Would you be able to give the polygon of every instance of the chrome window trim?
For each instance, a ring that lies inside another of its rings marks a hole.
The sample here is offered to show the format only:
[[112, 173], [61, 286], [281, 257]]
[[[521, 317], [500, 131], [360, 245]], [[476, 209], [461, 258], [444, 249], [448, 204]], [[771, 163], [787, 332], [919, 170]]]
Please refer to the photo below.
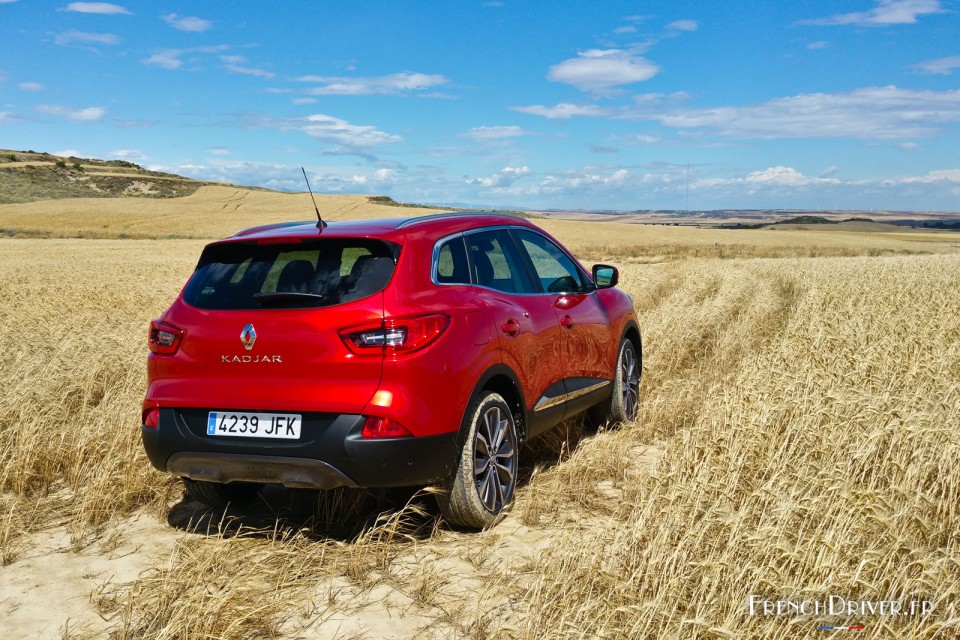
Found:
[[461, 231], [442, 237], [435, 242], [432, 252], [431, 261], [431, 282], [436, 286], [468, 286], [504, 294], [516, 296], [537, 296], [588, 295], [596, 293], [597, 289], [590, 274], [583, 269], [580, 274], [586, 277], [586, 281], [594, 285], [593, 290], [582, 292], [509, 292], [474, 283], [442, 283], [438, 281], [438, 267], [439, 253], [443, 244], [455, 238], [483, 232], [503, 230], [525, 230], [535, 233], [556, 246], [573, 261], [574, 266], [581, 270], [578, 260], [561, 245], [536, 228], [519, 225], [495, 225]]
[[444, 244], [456, 238], [464, 236], [464, 232], [461, 231], [441, 238], [436, 241], [432, 250], [431, 263], [431, 280], [434, 285], [439, 286], [476, 286], [471, 283], [440, 283], [438, 280], [438, 266], [440, 250]]

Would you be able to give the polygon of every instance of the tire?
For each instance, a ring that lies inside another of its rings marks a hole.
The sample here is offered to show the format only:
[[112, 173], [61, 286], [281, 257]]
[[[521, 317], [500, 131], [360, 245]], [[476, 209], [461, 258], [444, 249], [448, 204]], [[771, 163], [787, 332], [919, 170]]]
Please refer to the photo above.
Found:
[[256, 498], [263, 485], [256, 483], [245, 483], [241, 482], [226, 484], [194, 480], [187, 478], [181, 478], [190, 497], [197, 501], [213, 507], [224, 508], [229, 505], [238, 506], [245, 506], [251, 504]]
[[635, 419], [639, 408], [639, 385], [641, 370], [641, 362], [636, 353], [636, 349], [629, 338], [625, 338], [621, 343], [618, 351], [617, 366], [610, 399], [591, 408], [587, 414], [587, 426], [594, 429], [607, 425], [629, 422]]
[[[506, 514], [513, 502], [517, 477], [518, 442], [515, 421], [512, 411], [502, 396], [493, 392], [484, 392], [468, 407], [469, 427], [456, 470], [444, 493], [437, 494], [437, 501], [444, 518], [454, 526], [478, 530], [490, 528], [499, 522]], [[492, 441], [500, 443], [492, 447], [488, 446]]]

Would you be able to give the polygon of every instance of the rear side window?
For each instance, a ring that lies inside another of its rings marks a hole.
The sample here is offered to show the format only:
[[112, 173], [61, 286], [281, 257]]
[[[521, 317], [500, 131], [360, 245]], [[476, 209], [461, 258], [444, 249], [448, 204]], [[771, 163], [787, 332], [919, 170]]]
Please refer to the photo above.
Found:
[[467, 245], [474, 283], [500, 291], [511, 293], [534, 293], [535, 289], [530, 281], [517, 253], [516, 248], [507, 231], [503, 230], [493, 230], [466, 234], [464, 238]]
[[443, 284], [470, 284], [470, 273], [462, 236], [458, 236], [443, 243], [437, 253], [437, 259], [435, 267], [437, 282]]
[[311, 308], [331, 306], [360, 299], [380, 292], [392, 277], [400, 249], [399, 245], [379, 240], [332, 238], [285, 244], [265, 244], [238, 242], [210, 245], [204, 251], [196, 270], [184, 290], [184, 301], [193, 306], [204, 309]]

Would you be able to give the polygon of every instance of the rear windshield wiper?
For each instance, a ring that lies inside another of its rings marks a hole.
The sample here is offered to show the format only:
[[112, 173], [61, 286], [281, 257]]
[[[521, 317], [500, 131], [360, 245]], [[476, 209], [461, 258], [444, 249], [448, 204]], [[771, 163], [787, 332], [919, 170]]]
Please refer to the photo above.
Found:
[[255, 301], [262, 306], [263, 305], [278, 302], [303, 301], [311, 300], [316, 301], [322, 300], [324, 296], [320, 294], [297, 292], [260, 292], [253, 295]]

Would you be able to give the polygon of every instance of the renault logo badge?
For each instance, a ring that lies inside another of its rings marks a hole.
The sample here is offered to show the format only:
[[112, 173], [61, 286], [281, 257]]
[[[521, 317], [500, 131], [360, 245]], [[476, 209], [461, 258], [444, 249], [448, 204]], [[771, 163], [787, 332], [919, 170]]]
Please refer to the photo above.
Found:
[[253, 324], [247, 324], [243, 329], [240, 335], [240, 340], [247, 351], [252, 350], [257, 339], [257, 335]]

